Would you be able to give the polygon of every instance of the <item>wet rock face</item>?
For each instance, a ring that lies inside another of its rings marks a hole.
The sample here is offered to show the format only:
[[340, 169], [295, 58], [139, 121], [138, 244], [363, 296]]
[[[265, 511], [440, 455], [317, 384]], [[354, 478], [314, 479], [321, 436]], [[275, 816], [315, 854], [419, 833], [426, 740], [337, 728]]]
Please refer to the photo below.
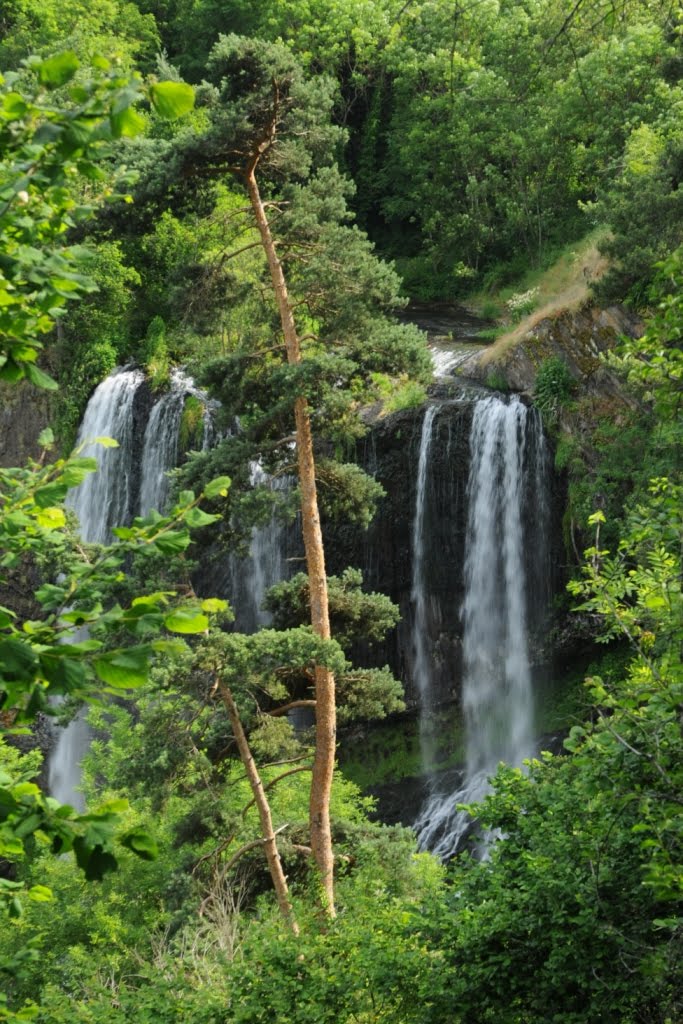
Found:
[[620, 335], [638, 337], [642, 332], [641, 322], [622, 307], [599, 308], [588, 306], [576, 311], [566, 311], [540, 320], [515, 342], [497, 356], [491, 351], [491, 357], [473, 357], [462, 370], [474, 379], [484, 381], [493, 369], [502, 374], [511, 390], [532, 392], [538, 368], [548, 357], [559, 356], [564, 360], [573, 376], [589, 389], [610, 393], [616, 385], [600, 360], [601, 355], [614, 347]]
[[50, 392], [45, 391], [27, 383], [22, 382], [16, 385], [0, 383], [0, 465], [4, 467], [19, 466], [24, 465], [29, 457], [36, 457], [40, 454], [37, 442], [38, 437], [42, 430], [50, 424], [53, 400]]

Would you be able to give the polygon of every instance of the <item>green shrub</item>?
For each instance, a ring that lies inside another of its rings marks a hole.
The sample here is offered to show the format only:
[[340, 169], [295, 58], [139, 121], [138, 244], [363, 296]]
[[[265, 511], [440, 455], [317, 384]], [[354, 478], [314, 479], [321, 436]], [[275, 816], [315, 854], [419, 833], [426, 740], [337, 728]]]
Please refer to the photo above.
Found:
[[420, 384], [414, 381], [409, 381], [396, 389], [386, 403], [385, 408], [388, 413], [392, 413], [419, 406], [426, 401], [426, 392], [424, 387]]
[[201, 450], [204, 432], [204, 417], [205, 407], [203, 402], [193, 394], [186, 397], [180, 423], [178, 437], [178, 443], [181, 454], [191, 450]]
[[567, 365], [561, 357], [553, 356], [543, 361], [538, 371], [534, 386], [534, 401], [546, 421], [551, 424], [555, 422], [560, 409], [569, 401], [576, 387], [576, 383]]
[[487, 373], [485, 383], [487, 387], [493, 390], [503, 392], [509, 392], [509, 385], [506, 377], [502, 369], [494, 366]]
[[159, 390], [168, 384], [170, 375], [170, 361], [165, 336], [166, 330], [164, 320], [159, 316], [155, 316], [149, 324], [144, 342], [141, 347], [141, 358], [147, 374], [154, 390]]

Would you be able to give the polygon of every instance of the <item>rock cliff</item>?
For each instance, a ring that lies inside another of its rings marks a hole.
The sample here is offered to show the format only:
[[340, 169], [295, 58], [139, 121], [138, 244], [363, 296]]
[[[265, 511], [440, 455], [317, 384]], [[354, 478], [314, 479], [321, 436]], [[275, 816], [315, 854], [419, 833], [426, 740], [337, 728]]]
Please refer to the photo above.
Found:
[[618, 386], [614, 378], [606, 369], [601, 359], [602, 354], [613, 348], [620, 336], [638, 337], [642, 332], [642, 323], [624, 308], [616, 306], [604, 309], [588, 304], [577, 310], [564, 310], [550, 316], [526, 318], [515, 330], [500, 338], [484, 352], [476, 354], [458, 369], [463, 376], [482, 382], [495, 378], [513, 391], [532, 392], [538, 368], [548, 357], [559, 356], [564, 360], [573, 376], [588, 390], [613, 393]]

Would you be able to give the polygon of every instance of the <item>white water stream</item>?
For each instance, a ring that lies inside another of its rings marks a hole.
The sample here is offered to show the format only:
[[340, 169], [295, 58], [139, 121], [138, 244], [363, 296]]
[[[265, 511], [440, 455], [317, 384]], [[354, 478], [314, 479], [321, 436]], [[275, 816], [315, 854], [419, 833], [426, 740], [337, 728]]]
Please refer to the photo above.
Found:
[[[431, 781], [428, 798], [415, 824], [420, 846], [445, 859], [455, 854], [472, 827], [472, 818], [456, 805], [480, 800], [489, 789], [489, 779], [501, 761], [518, 766], [534, 752], [534, 704], [528, 640], [526, 536], [523, 526], [523, 505], [526, 500], [539, 502], [535, 542], [540, 554], [545, 548], [545, 456], [542, 433], [534, 415], [516, 398], [506, 401], [494, 396], [475, 403], [470, 439], [470, 460], [462, 622], [463, 666], [462, 701], [466, 754], [464, 780], [458, 792], [440, 790], [438, 780]], [[422, 573], [421, 561], [416, 559], [414, 573]]]
[[[191, 393], [205, 401], [204, 436], [205, 442], [211, 430], [209, 406], [203, 393], [197, 390], [191, 379], [178, 370], [173, 371], [170, 390], [162, 395], [153, 406], [144, 434], [140, 464], [136, 465], [134, 402], [137, 391], [145, 379], [143, 372], [134, 368], [115, 371], [97, 387], [88, 404], [78, 435], [77, 446], [85, 445], [82, 455], [97, 457], [98, 469], [69, 493], [66, 503], [78, 516], [81, 537], [85, 542], [105, 544], [110, 541], [112, 526], [127, 524], [137, 514], [145, 515], [153, 508], [163, 511], [169, 492], [168, 471], [176, 466], [178, 453], [178, 433], [186, 396]], [[49, 760], [48, 781], [50, 793], [61, 802], [70, 804], [80, 810], [84, 809], [83, 797], [79, 790], [81, 779], [81, 762], [90, 745], [91, 732], [85, 720], [86, 712], [83, 708], [66, 727], [58, 730], [56, 741]], [[118, 448], [107, 448], [90, 442], [99, 437], [110, 437], [118, 442]], [[139, 484], [139, 500], [134, 502], [136, 484]]]
[[412, 674], [420, 695], [420, 740], [422, 768], [425, 773], [434, 769], [434, 736], [431, 727], [432, 683], [432, 662], [429, 632], [429, 617], [427, 580], [429, 541], [426, 525], [428, 474], [433, 436], [433, 421], [439, 409], [439, 405], [431, 405], [426, 410], [422, 426], [418, 459], [418, 468], [416, 486], [416, 500], [412, 536], [412, 576], [411, 599], [413, 607], [413, 649]]
[[[229, 558], [227, 577], [223, 585], [236, 615], [236, 627], [241, 632], [252, 633], [271, 624], [271, 615], [263, 606], [268, 588], [287, 577], [285, 552], [287, 527], [274, 507], [268, 521], [252, 528], [248, 554], [244, 558], [233, 555]], [[270, 476], [258, 461], [250, 463], [250, 483], [253, 488], [260, 488], [283, 493], [292, 487], [292, 479], [286, 476], [278, 477]]]

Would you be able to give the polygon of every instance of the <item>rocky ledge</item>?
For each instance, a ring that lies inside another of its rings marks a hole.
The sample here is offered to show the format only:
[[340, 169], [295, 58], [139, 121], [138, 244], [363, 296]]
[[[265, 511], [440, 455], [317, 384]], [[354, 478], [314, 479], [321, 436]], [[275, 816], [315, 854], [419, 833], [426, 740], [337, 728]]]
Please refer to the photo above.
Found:
[[617, 384], [601, 360], [602, 354], [614, 348], [620, 336], [639, 337], [642, 333], [642, 323], [632, 314], [621, 306], [602, 308], [586, 305], [577, 310], [566, 310], [540, 318], [529, 317], [527, 329], [522, 324], [508, 335], [501, 338], [487, 350], [477, 354], [458, 368], [462, 376], [482, 382], [490, 381], [493, 374], [503, 379], [510, 390], [522, 392], [532, 392], [538, 368], [548, 357], [559, 356], [564, 360], [573, 376], [587, 389], [611, 393]]

